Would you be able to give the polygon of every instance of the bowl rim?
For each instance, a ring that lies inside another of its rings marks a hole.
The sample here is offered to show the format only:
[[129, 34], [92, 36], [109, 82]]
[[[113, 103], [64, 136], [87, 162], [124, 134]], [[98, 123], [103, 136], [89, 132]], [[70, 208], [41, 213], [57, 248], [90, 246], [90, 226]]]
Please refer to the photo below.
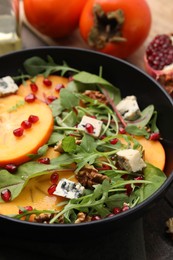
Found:
[[[80, 227], [87, 227], [88, 225], [93, 226], [97, 226], [103, 223], [110, 223], [124, 219], [128, 216], [130, 216], [139, 211], [145, 208], [150, 204], [160, 198], [169, 187], [173, 180], [173, 169], [170, 174], [167, 178], [165, 182], [160, 186], [160, 188], [149, 197], [139, 204], [132, 208], [127, 211], [121, 213], [114, 216], [102, 219], [96, 221], [86, 222], [75, 224], [51, 224], [31, 222], [15, 219], [9, 216], [4, 215], [0, 215], [0, 219], [8, 220], [11, 222], [18, 223], [21, 225], [34, 226], [46, 228], [62, 228], [64, 229]], [[21, 55], [24, 53], [30, 53], [39, 51], [43, 50], [46, 51], [53, 50], [66, 51], [66, 50], [70, 51], [74, 51], [92, 54], [108, 58], [108, 59], [112, 59], [131, 67], [132, 68], [142, 74], [155, 84], [166, 97], [169, 101], [173, 108], [173, 100], [169, 94], [166, 91], [159, 83], [143, 70], [135, 65], [126, 60], [107, 54], [92, 50], [79, 47], [61, 46], [40, 46], [38, 47], [30, 48], [16, 51], [0, 56], [0, 61], [16, 55]]]

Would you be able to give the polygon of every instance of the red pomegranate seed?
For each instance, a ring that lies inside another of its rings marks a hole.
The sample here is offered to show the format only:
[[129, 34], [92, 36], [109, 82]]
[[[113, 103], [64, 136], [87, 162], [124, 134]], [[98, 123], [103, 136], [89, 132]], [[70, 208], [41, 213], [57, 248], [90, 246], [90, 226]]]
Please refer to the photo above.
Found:
[[117, 207], [116, 206], [113, 210], [113, 214], [116, 215], [120, 213], [121, 212], [121, 208]]
[[35, 101], [36, 97], [33, 93], [28, 94], [25, 98], [25, 101], [29, 103], [31, 103]]
[[48, 193], [49, 195], [53, 195], [54, 191], [56, 190], [57, 184], [52, 184], [48, 189]]
[[50, 159], [46, 157], [44, 158], [42, 158], [38, 159], [38, 162], [44, 164], [50, 164]]
[[39, 119], [39, 117], [35, 115], [30, 115], [28, 119], [29, 122], [32, 123], [36, 123]]
[[55, 87], [55, 91], [58, 92], [60, 92], [61, 89], [66, 87], [62, 84], [57, 84]]
[[100, 140], [104, 140], [102, 139], [106, 138], [106, 135], [102, 135], [101, 137], [100, 135]]
[[52, 81], [46, 78], [43, 80], [44, 85], [48, 87], [52, 85]]
[[111, 217], [116, 216], [112, 213], [111, 213], [107, 215], [107, 217]]
[[122, 127], [119, 128], [119, 133], [121, 134], [125, 134], [126, 132], [124, 128]]
[[102, 218], [98, 215], [94, 215], [93, 217], [92, 215], [91, 221], [100, 220]]
[[47, 96], [47, 99], [50, 103], [57, 99], [57, 97], [55, 96]]
[[124, 174], [120, 177], [123, 178], [125, 180], [127, 180], [129, 176], [128, 174]]
[[33, 207], [31, 206], [25, 206], [23, 210], [21, 209], [19, 209], [19, 214], [21, 214], [25, 212], [26, 211], [32, 211], [33, 209]]
[[2, 200], [4, 200], [6, 202], [10, 201], [11, 197], [11, 193], [10, 190], [6, 189], [1, 192], [1, 196]]
[[18, 129], [13, 130], [13, 134], [17, 137], [21, 137], [23, 134], [24, 130], [21, 126], [20, 128], [16, 128]]
[[[133, 179], [135, 180], [143, 180], [144, 179], [143, 176], [139, 176], [135, 178]], [[141, 184], [143, 183], [137, 183], [134, 185], [139, 186], [143, 185]]]
[[31, 128], [32, 124], [30, 121], [26, 120], [25, 120], [21, 123], [21, 127], [24, 129], [28, 129]]
[[51, 182], [55, 184], [56, 183], [57, 183], [59, 178], [59, 174], [56, 172], [52, 173], [52, 174], [50, 178]]
[[110, 139], [110, 143], [114, 145], [119, 141], [117, 140], [119, 139], [115, 138], [111, 140]]
[[32, 83], [31, 82], [30, 87], [32, 91], [33, 93], [34, 91], [34, 93], [38, 91], [38, 85], [37, 87], [36, 83]]
[[129, 197], [130, 195], [131, 194], [133, 190], [131, 186], [131, 184], [127, 184], [125, 185], [126, 191], [126, 193]]
[[160, 136], [161, 135], [157, 132], [153, 133], [151, 133], [149, 139], [150, 140], [156, 141], [159, 140]]
[[104, 170], [111, 170], [112, 169], [111, 166], [104, 164], [102, 164], [103, 171]]
[[124, 212], [128, 210], [129, 208], [129, 206], [128, 205], [124, 205], [122, 208], [122, 212]]
[[6, 164], [4, 168], [11, 173], [15, 173], [17, 169], [17, 166], [14, 164], [7, 164], [7, 166]]
[[85, 129], [86, 129], [88, 133], [92, 134], [94, 132], [94, 128], [92, 124], [88, 123], [85, 125]]

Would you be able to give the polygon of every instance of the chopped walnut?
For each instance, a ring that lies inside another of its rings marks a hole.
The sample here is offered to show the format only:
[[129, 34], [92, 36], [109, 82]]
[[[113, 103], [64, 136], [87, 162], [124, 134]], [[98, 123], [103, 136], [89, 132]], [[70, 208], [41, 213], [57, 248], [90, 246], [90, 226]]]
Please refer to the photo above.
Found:
[[108, 102], [104, 94], [103, 94], [99, 91], [86, 90], [83, 94], [93, 99], [95, 99], [102, 103], [106, 104], [107, 106]]
[[173, 99], [173, 73], [169, 73], [167, 74], [159, 75], [159, 77], [157, 79], [159, 83], [163, 86], [168, 93]]
[[34, 222], [41, 223], [49, 223], [50, 219], [51, 220], [53, 216], [54, 215], [50, 214], [43, 213], [41, 214], [37, 216], [35, 216], [34, 220], [36, 221]]
[[87, 213], [79, 212], [77, 216], [77, 218], [75, 222], [75, 224], [84, 222], [88, 222], [91, 221], [91, 217], [86, 214]]
[[172, 240], [173, 238], [173, 217], [171, 218], [169, 218], [166, 222], [167, 229], [167, 233], [171, 235]]
[[106, 175], [104, 175], [97, 172], [99, 171], [92, 166], [88, 165], [87, 165], [81, 169], [76, 175], [76, 178], [84, 187], [89, 188], [93, 188], [93, 184], [94, 185], [101, 183], [106, 179], [110, 180], [109, 179]]
[[54, 151], [61, 153], [65, 152], [64, 151], [62, 147], [62, 141], [59, 141], [54, 147]]

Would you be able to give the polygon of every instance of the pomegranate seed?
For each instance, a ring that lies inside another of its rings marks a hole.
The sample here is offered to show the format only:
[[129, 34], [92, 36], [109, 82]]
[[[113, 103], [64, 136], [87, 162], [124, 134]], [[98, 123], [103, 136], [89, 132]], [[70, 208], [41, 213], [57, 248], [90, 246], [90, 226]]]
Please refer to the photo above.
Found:
[[48, 96], [47, 99], [49, 102], [52, 102], [58, 98], [55, 96]]
[[159, 140], [160, 136], [161, 135], [157, 132], [153, 133], [151, 133], [149, 139], [150, 140], [156, 141]]
[[17, 137], [21, 137], [23, 134], [24, 130], [21, 126], [20, 128], [16, 128], [18, 129], [13, 130], [13, 134]]
[[106, 138], [106, 135], [102, 135], [101, 137], [100, 135], [100, 140], [104, 140], [102, 139]]
[[61, 89], [66, 87], [62, 84], [57, 84], [55, 87], [55, 91], [58, 92], [60, 92]]
[[17, 166], [14, 164], [7, 164], [7, 166], [6, 164], [4, 168], [11, 173], [15, 173], [17, 169]]
[[44, 85], [48, 87], [52, 85], [52, 81], [46, 78], [43, 80]]
[[111, 170], [112, 169], [111, 166], [104, 164], [102, 164], [103, 171], [104, 170]]
[[113, 139], [109, 142], [114, 145], [118, 142], [118, 139], [116, 138]]
[[129, 197], [130, 195], [131, 194], [133, 190], [131, 186], [131, 184], [127, 184], [125, 185], [126, 191], [126, 193]]
[[30, 121], [26, 120], [25, 120], [21, 123], [21, 127], [24, 129], [28, 129], [31, 128], [32, 124]]
[[98, 215], [94, 215], [93, 217], [92, 215], [91, 221], [100, 220], [102, 218]]
[[108, 217], [113, 217], [114, 215], [115, 214], [111, 213], [106, 216]]
[[122, 212], [124, 212], [128, 210], [129, 208], [129, 206], [125, 204], [122, 208]]
[[92, 134], [94, 132], [94, 128], [92, 124], [88, 123], [85, 125], [85, 129], [86, 129], [88, 133]]
[[116, 215], [120, 213], [121, 212], [121, 208], [117, 207], [116, 206], [113, 210], [113, 214]]
[[38, 162], [44, 164], [50, 164], [50, 159], [46, 157], [44, 158], [42, 158], [38, 159]]
[[52, 184], [48, 189], [48, 193], [49, 195], [53, 195], [54, 191], [56, 190], [57, 184]]
[[126, 132], [124, 128], [122, 127], [119, 128], [119, 133], [121, 134], [125, 134]]
[[31, 206], [25, 206], [23, 210], [21, 209], [19, 209], [19, 214], [21, 214], [25, 212], [26, 211], [32, 211], [33, 209], [33, 207]]
[[120, 177], [123, 178], [125, 180], [127, 180], [129, 176], [128, 174], [124, 174]]
[[52, 174], [50, 178], [51, 182], [53, 183], [57, 183], [59, 178], [59, 174], [56, 172], [52, 173]]
[[[144, 179], [143, 176], [139, 176], [135, 178], [133, 179], [135, 180], [143, 180]], [[137, 183], [134, 185], [139, 186], [143, 185], [141, 184], [143, 183]]]
[[29, 103], [31, 103], [35, 101], [36, 97], [33, 93], [28, 94], [25, 98], [25, 101]]
[[33, 93], [34, 91], [34, 93], [38, 91], [38, 85], [37, 87], [36, 83], [32, 83], [31, 82], [30, 87], [32, 91]]
[[28, 119], [29, 122], [32, 123], [36, 123], [39, 119], [39, 117], [35, 115], [30, 115]]
[[11, 197], [11, 193], [10, 190], [6, 189], [1, 192], [1, 196], [2, 200], [4, 200], [6, 202], [10, 201]]

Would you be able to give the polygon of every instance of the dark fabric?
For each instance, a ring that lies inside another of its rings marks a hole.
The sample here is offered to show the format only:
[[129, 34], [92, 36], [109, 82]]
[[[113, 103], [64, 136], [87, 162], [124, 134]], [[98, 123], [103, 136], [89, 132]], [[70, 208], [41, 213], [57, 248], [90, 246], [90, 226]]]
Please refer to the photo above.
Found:
[[[121, 232], [113, 232], [102, 237], [102, 236], [92, 238], [92, 234], [88, 234], [87, 242], [82, 239], [78, 241], [74, 241], [72, 236], [71, 242], [68, 244], [64, 242], [62, 243], [54, 241], [51, 241], [51, 236], [49, 241], [44, 241], [43, 237], [41, 241], [33, 241], [32, 238], [25, 240], [22, 239], [22, 232], [21, 235], [21, 239], [15, 239], [15, 234], [11, 234], [11, 237], [0, 237], [0, 260], [9, 260], [13, 259], [20, 260], [38, 260], [51, 259], [66, 260], [70, 259], [81, 260], [81, 259], [96, 260], [146, 260], [145, 253], [145, 249], [143, 235], [143, 231], [142, 220], [137, 220], [133, 225], [129, 225], [127, 232], [124, 232], [122, 237]], [[48, 238], [44, 239], [47, 240]]]

